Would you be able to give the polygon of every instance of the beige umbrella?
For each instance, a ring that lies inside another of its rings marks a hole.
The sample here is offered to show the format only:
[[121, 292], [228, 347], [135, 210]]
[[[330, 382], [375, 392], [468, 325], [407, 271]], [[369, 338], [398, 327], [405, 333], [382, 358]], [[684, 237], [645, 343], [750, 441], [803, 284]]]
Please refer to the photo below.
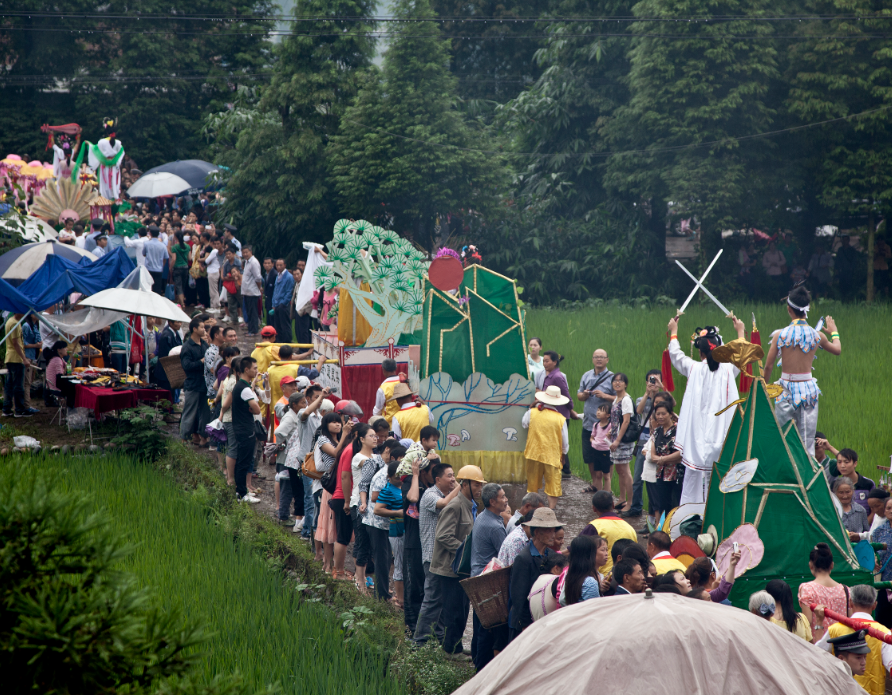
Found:
[[838, 659], [780, 627], [741, 609], [659, 592], [648, 599], [642, 594], [593, 599], [553, 612], [524, 631], [480, 673], [452, 695], [529, 695], [536, 692], [566, 695], [592, 695], [596, 693], [658, 693], [662, 695], [690, 695], [706, 693], [725, 695], [812, 695], [816, 693], [863, 695], [863, 691]]

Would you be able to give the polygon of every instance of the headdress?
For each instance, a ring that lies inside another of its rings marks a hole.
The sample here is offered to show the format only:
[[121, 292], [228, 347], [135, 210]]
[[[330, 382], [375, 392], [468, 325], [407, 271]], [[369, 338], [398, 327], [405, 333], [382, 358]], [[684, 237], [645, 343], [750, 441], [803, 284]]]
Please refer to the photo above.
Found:
[[703, 352], [708, 353], [723, 344], [722, 338], [715, 326], [707, 326], [704, 328], [697, 327], [692, 337], [692, 341], [695, 347]]
[[107, 133], [108, 137], [114, 137], [116, 134], [116, 130], [118, 125], [118, 121], [116, 118], [108, 117], [104, 117], [102, 120], [103, 131]]

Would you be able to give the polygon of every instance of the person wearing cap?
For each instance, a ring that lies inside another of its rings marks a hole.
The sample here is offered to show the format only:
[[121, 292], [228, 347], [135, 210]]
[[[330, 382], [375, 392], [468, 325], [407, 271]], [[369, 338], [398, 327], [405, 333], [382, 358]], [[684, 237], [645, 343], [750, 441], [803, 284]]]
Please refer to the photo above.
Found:
[[[851, 640], [855, 634], [863, 633], [861, 639], [867, 647], [865, 668], [859, 675], [853, 667], [855, 681], [871, 695], [884, 695], [886, 688], [886, 680], [892, 666], [892, 646], [868, 634], [866, 629], [857, 631], [841, 623], [837, 622], [830, 626], [822, 638], [816, 642], [817, 646], [829, 651], [832, 645], [837, 656], [841, 658], [840, 645], [846, 643], [846, 639]], [[877, 590], [869, 585], [857, 585], [850, 588], [851, 618], [860, 621], [864, 628], [870, 627], [884, 634], [890, 634], [890, 630], [873, 619], [872, 615], [877, 606]], [[823, 607], [819, 606], [814, 612], [819, 619], [823, 620]]]
[[866, 642], [867, 634], [867, 629], [862, 629], [827, 640], [833, 650], [833, 654], [847, 665], [852, 674], [856, 679], [865, 675], [868, 655], [872, 652]]
[[105, 234], [98, 236], [95, 240], [95, 247], [92, 252], [97, 259], [107, 254], [107, 244], [108, 238]]
[[429, 577], [430, 581], [425, 583], [424, 599], [418, 619], [414, 640], [415, 644], [420, 646], [426, 642], [433, 626], [442, 617], [444, 625], [444, 639], [441, 645], [447, 654], [458, 657], [463, 653], [462, 638], [467, 621], [469, 608], [469, 598], [459, 583], [462, 578], [454, 569], [460, 563], [466, 540], [473, 528], [477, 511], [476, 501], [480, 499], [483, 487], [486, 483], [480, 468], [473, 465], [465, 465], [454, 478], [459, 482], [460, 491], [441, 511], [436, 528]]
[[[279, 399], [275, 401], [274, 408], [274, 422], [276, 428], [279, 424], [286, 413], [290, 396], [294, 393], [299, 390], [297, 380], [293, 377], [289, 375], [280, 379], [279, 383], [282, 395]], [[273, 383], [273, 378], [271, 375], [271, 383]]]
[[391, 426], [394, 415], [400, 410], [400, 407], [395, 399], [393, 399], [393, 391], [397, 384], [401, 381], [396, 360], [387, 358], [382, 361], [382, 371], [384, 379], [376, 392], [375, 404], [373, 408], [373, 415], [380, 415], [384, 417]]
[[390, 398], [398, 404], [400, 410], [392, 417], [391, 428], [397, 438], [407, 438], [413, 441], [420, 441], [422, 428], [433, 424], [433, 415], [430, 409], [418, 399], [408, 384], [402, 382], [395, 385]]
[[526, 459], [527, 481], [527, 492], [537, 492], [543, 477], [545, 482], [545, 492], [549, 500], [549, 507], [553, 510], [562, 494], [561, 477], [563, 457], [569, 450], [569, 440], [566, 419], [556, 408], [568, 403], [569, 399], [561, 394], [559, 386], [551, 385], [542, 391], [535, 392], [536, 403], [524, 414], [521, 425], [529, 430], [524, 455]]
[[224, 224], [223, 241], [225, 246], [233, 245], [236, 250], [235, 254], [238, 258], [242, 259], [242, 244], [234, 237], [234, 233], [237, 231], [237, 227], [231, 224]]
[[531, 519], [523, 524], [531, 533], [530, 542], [516, 555], [512, 567], [509, 591], [509, 599], [510, 603], [508, 623], [509, 631], [509, 640], [513, 639], [533, 622], [529, 606], [528, 596], [536, 580], [543, 572], [542, 566], [545, 559], [555, 552], [551, 549], [556, 531], [565, 525], [556, 518], [554, 511], [547, 507], [541, 507], [533, 512]]
[[85, 250], [92, 253], [96, 247], [96, 238], [101, 235], [101, 231], [104, 221], [100, 218], [93, 218], [90, 223], [91, 230], [90, 234], [86, 236], [84, 247]]

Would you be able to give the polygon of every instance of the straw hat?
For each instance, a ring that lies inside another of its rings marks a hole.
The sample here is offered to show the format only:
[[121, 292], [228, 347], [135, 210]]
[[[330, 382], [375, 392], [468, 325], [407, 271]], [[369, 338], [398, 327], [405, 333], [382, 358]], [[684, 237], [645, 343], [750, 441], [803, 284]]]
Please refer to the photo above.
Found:
[[401, 398], [414, 395], [414, 393], [408, 384], [404, 383], [398, 383], [394, 388], [391, 396], [387, 401], [394, 400]]
[[718, 543], [717, 531], [714, 525], [710, 525], [705, 533], [699, 534], [697, 538], [697, 544], [700, 548], [707, 556], [711, 556], [715, 553]]
[[547, 405], [559, 406], [569, 403], [569, 398], [562, 395], [558, 386], [552, 385], [547, 387], [544, 392], [537, 392], [535, 395], [535, 399]]
[[536, 528], [558, 528], [564, 526], [563, 522], [558, 521], [553, 510], [547, 507], [540, 507], [534, 511], [532, 518], [529, 522], [524, 522], [523, 525], [531, 529]]

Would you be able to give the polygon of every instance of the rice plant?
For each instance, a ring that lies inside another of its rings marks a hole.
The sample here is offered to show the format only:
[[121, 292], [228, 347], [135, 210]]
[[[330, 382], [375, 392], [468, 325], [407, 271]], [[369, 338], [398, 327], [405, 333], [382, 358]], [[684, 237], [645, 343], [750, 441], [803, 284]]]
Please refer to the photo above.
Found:
[[[859, 453], [859, 472], [879, 483], [878, 465], [889, 466], [892, 449], [892, 429], [885, 420], [890, 410], [886, 391], [892, 380], [892, 311], [888, 306], [847, 305], [829, 301], [812, 303], [809, 321], [814, 326], [822, 315], [833, 315], [841, 334], [842, 354], [838, 358], [820, 351], [813, 372], [823, 393], [820, 400], [819, 429], [837, 449], [852, 448]], [[596, 348], [608, 350], [610, 370], [627, 374], [630, 380], [629, 391], [633, 401], [644, 393], [646, 371], [660, 368], [662, 352], [668, 343], [665, 327], [674, 313], [673, 307], [637, 308], [607, 304], [601, 308], [567, 310], [529, 309], [526, 316], [526, 337], [537, 336], [543, 340], [543, 350], [554, 350], [567, 357], [560, 367], [566, 376], [574, 399], [582, 374], [592, 368], [591, 357]], [[746, 324], [748, 338], [754, 312], [766, 354], [771, 332], [790, 323], [784, 305], [747, 303], [737, 301], [729, 306]], [[697, 326], [716, 325], [726, 341], [737, 337], [730, 322], [713, 304], [693, 303], [680, 319], [678, 332], [683, 349], [689, 350], [689, 337]], [[575, 474], [587, 479], [589, 474], [581, 459], [581, 424], [574, 420], [570, 423], [571, 463]], [[686, 380], [675, 372], [675, 394], [680, 406]], [[775, 368], [773, 381], [779, 378], [780, 370]], [[581, 402], [575, 400], [576, 410], [581, 411]]]
[[[123, 532], [135, 548], [120, 564], [150, 590], [161, 609], [178, 610], [211, 633], [196, 666], [198, 679], [208, 683], [221, 674], [238, 674], [257, 692], [277, 683], [284, 693], [319, 695], [327, 693], [385, 694], [406, 692], [402, 683], [387, 673], [385, 656], [352, 641], [348, 644], [336, 613], [320, 603], [301, 601], [298, 592], [283, 585], [281, 572], [273, 570], [263, 558], [217, 526], [198, 496], [189, 496], [156, 471], [125, 456], [94, 458], [60, 456], [39, 461], [39, 470], [52, 478], [55, 489], [86, 496], [93, 511], [101, 511]], [[38, 470], [15, 458], [8, 465], [21, 465], [23, 475], [34, 475]]]

